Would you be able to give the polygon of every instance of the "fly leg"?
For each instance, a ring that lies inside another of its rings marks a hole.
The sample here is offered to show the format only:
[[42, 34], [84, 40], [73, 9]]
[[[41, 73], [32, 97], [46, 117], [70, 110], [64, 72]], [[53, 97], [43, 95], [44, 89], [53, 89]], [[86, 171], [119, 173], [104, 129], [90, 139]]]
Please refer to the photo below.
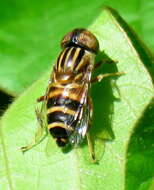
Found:
[[42, 96], [38, 98], [37, 97], [37, 102], [41, 102], [45, 100], [46, 100], [46, 96], [44, 96], [46, 95]]
[[[111, 73], [101, 74], [92, 79], [91, 78], [91, 83], [98, 82], [99, 82], [104, 78], [110, 76], [119, 76], [125, 74], [124, 72], [117, 72], [115, 73]], [[106, 63], [110, 64], [115, 63], [117, 63], [117, 61], [114, 61], [108, 58], [105, 58], [95, 64], [94, 66], [94, 70], [101, 66], [102, 64]]]
[[[45, 103], [43, 102], [40, 109], [37, 106], [35, 110], [35, 111], [38, 123], [38, 126], [37, 130], [35, 134], [35, 136], [31, 143], [24, 147], [21, 147], [21, 149], [23, 153], [34, 147], [43, 141], [48, 134], [48, 131], [47, 126], [45, 113], [44, 111], [45, 107]], [[40, 97], [39, 99], [43, 99], [41, 98], [46, 96], [44, 96]], [[44, 100], [40, 100], [42, 101]]]
[[125, 74], [124, 72], [118, 72], [116, 73], [111, 73], [101, 74], [92, 79], [91, 78], [91, 83], [98, 82], [100, 82], [103, 78], [111, 76], [119, 76]]
[[49, 88], [47, 88], [45, 94], [45, 95], [39, 97], [39, 99], [38, 97], [36, 101], [39, 102], [43, 102], [44, 100], [44, 103], [47, 99], [47, 96]]
[[105, 63], [106, 64], [107, 63], [108, 64], [117, 63], [117, 61], [114, 61], [108, 58], [104, 58], [98, 62], [94, 64], [94, 69], [96, 69], [101, 66], [101, 65]]
[[42, 136], [43, 135], [39, 133], [41, 132], [42, 133], [39, 129], [38, 130], [35, 135], [35, 137], [31, 143], [26, 146], [22, 147], [21, 146], [21, 151], [24, 153], [29, 150], [41, 143], [46, 137], [47, 135], [47, 133]]
[[88, 103], [90, 111], [90, 123], [92, 123], [93, 109], [93, 104], [92, 99], [89, 95], [88, 98]]
[[35, 136], [31, 143], [24, 147], [21, 147], [22, 152], [24, 153], [34, 147], [40, 143], [45, 139], [48, 134], [48, 132], [47, 127], [46, 127], [43, 119], [45, 118], [42, 117], [42, 113], [36, 108], [35, 113], [36, 111], [37, 120], [39, 124], [38, 128], [35, 134]]
[[86, 135], [87, 139], [88, 145], [90, 156], [93, 162], [96, 163], [97, 161], [95, 155], [94, 147], [93, 142], [92, 140], [89, 132], [88, 131]]
[[[95, 155], [94, 147], [93, 142], [90, 135], [90, 132], [87, 132], [86, 136], [87, 138], [88, 145], [90, 156], [93, 162], [96, 163], [97, 161]], [[91, 98], [92, 97], [88, 97], [88, 102], [90, 110], [90, 115], [89, 126], [90, 129], [92, 121], [93, 109], [93, 104]]]

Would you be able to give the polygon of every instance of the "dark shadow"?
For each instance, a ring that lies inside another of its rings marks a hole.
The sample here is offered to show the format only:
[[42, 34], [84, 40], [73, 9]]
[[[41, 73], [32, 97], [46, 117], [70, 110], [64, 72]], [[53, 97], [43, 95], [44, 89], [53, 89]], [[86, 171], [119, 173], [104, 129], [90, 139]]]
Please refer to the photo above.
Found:
[[7, 94], [3, 91], [0, 90], [0, 117], [8, 107], [8, 105], [12, 103], [13, 99], [13, 96]]
[[80, 147], [81, 148], [87, 145], [87, 141], [86, 136], [79, 145], [79, 147], [77, 144], [77, 147], [73, 147], [69, 142], [63, 149], [62, 147], [62, 152], [65, 153], [69, 153], [72, 149]]
[[69, 142], [66, 147], [62, 148], [62, 152], [65, 153], [69, 153], [72, 149], [73, 148]]
[[[152, 181], [154, 173], [154, 97], [146, 108], [141, 117], [136, 124], [135, 128], [129, 142], [127, 151], [126, 174], [125, 181], [126, 189], [140, 189], [144, 182], [150, 185], [150, 180]], [[148, 187], [147, 185], [147, 189], [153, 189]]]
[[[113, 80], [114, 78], [116, 85], [116, 81], [117, 77], [113, 77], [112, 76], [104, 78], [101, 82], [99, 82], [92, 84], [92, 88], [91, 93], [93, 101], [94, 106], [93, 123], [91, 131], [91, 133], [95, 136], [108, 140], [114, 139], [115, 138], [114, 133], [112, 129], [112, 116], [114, 112], [114, 108], [113, 105], [114, 101], [120, 101], [120, 100], [115, 98], [113, 95], [111, 83], [111, 79]], [[118, 72], [117, 66], [116, 65], [116, 61], [110, 59], [104, 52], [100, 52], [96, 58], [96, 62], [100, 61], [101, 60], [106, 60], [106, 62], [103, 62], [101, 66], [95, 70], [97, 71], [95, 72], [93, 77], [94, 77], [100, 74], [110, 73], [114, 73]]]

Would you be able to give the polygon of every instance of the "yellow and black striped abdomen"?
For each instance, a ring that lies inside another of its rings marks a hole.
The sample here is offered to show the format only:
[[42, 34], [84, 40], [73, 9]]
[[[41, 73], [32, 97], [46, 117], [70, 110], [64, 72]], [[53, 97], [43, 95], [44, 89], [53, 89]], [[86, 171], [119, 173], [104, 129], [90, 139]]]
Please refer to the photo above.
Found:
[[51, 134], [54, 138], [56, 138], [58, 146], [65, 146], [68, 142], [69, 137], [73, 132], [76, 126], [78, 121], [76, 117], [76, 114], [79, 110], [81, 106], [80, 102], [77, 98], [76, 91], [74, 90], [73, 92], [73, 88], [68, 91], [70, 91], [68, 95], [67, 96], [65, 92], [69, 90], [65, 87], [65, 88], [51, 87], [49, 94], [49, 96], [47, 102], [47, 116], [48, 128]]

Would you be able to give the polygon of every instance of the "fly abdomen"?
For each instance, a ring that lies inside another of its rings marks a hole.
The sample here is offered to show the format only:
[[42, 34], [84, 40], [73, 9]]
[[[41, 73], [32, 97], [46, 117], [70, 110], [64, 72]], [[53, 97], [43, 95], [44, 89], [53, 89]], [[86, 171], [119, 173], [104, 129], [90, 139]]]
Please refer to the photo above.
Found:
[[71, 99], [68, 97], [61, 97], [63, 96], [59, 97], [59, 96], [57, 97], [53, 97], [49, 99], [48, 100], [47, 105], [47, 109], [48, 109], [54, 106], [64, 106], [69, 109], [72, 110], [77, 111], [79, 107], [80, 107], [82, 106], [79, 101]]
[[57, 142], [58, 146], [65, 146], [65, 145], [68, 141], [69, 136], [71, 135], [74, 130], [75, 126], [76, 126], [77, 120], [75, 120], [75, 114], [76, 112], [63, 106], [54, 106], [50, 108], [49, 108], [47, 112], [47, 116], [48, 128], [52, 136], [57, 139]]
[[71, 125], [73, 120], [74, 120], [74, 115], [71, 115], [71, 114], [60, 111], [57, 111], [47, 114], [48, 124], [50, 124], [56, 122], [61, 122], [67, 125]]

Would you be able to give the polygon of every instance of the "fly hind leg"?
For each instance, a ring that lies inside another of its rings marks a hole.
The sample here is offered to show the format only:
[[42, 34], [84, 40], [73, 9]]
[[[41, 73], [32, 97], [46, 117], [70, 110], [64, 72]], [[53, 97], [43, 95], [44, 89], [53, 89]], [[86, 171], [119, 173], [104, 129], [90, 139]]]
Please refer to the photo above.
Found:
[[21, 151], [24, 153], [29, 150], [41, 143], [45, 138], [46, 138], [47, 134], [43, 135], [41, 129], [38, 129], [32, 142], [26, 146], [22, 147], [21, 146]]
[[96, 163], [97, 162], [95, 154], [93, 141], [91, 137], [90, 132], [87, 132], [86, 136], [87, 138], [88, 145], [90, 156], [92, 160], [92, 162]]
[[[89, 130], [86, 135], [87, 139], [88, 146], [89, 150], [90, 156], [93, 162], [96, 163], [97, 161], [95, 155], [94, 147], [92, 139]], [[93, 105], [91, 97], [88, 97], [88, 103], [90, 111], [89, 116], [90, 120], [89, 118], [89, 129], [91, 127], [92, 121], [93, 109]]]

